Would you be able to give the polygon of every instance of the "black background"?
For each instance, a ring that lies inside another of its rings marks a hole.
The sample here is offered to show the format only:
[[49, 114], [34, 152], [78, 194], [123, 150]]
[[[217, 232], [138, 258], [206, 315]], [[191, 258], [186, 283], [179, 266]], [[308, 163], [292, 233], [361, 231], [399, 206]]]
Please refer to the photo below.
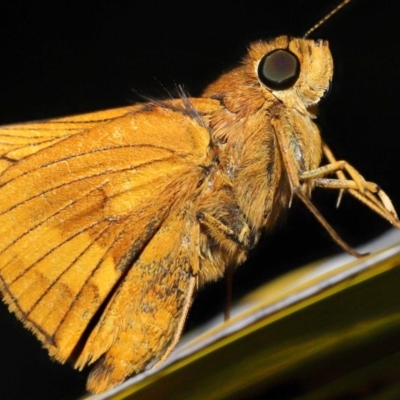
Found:
[[[251, 0], [225, 1], [184, 2], [170, 1], [159, 4], [151, 1], [84, 2], [14, 2], [0, 6], [0, 123], [5, 124], [87, 112], [131, 104], [143, 95], [166, 97], [166, 90], [174, 92], [176, 84], [183, 84], [192, 96], [198, 96], [206, 85], [241, 59], [249, 42], [282, 34], [301, 35], [334, 6], [334, 0]], [[392, 0], [356, 0], [311, 36], [329, 40], [335, 61], [335, 75], [331, 95], [322, 103], [319, 121], [323, 136], [338, 158], [348, 160], [369, 180], [379, 183], [390, 195], [395, 205], [400, 210], [400, 143], [399, 70], [400, 34], [398, 21], [400, 3]], [[75, 398], [84, 392], [85, 375], [51, 361], [38, 342], [2, 305], [0, 309], [0, 397], [10, 399], [66, 399]], [[246, 264], [236, 271], [234, 289], [236, 297], [280, 274], [302, 264], [340, 251], [310, 214], [296, 203], [284, 223], [274, 234], [263, 239]], [[320, 210], [350, 244], [357, 245], [378, 235], [389, 228], [389, 224], [346, 196], [339, 210], [335, 209], [336, 195], [319, 190], [313, 197]], [[220, 311], [224, 303], [224, 284], [219, 283], [209, 286], [198, 295], [189, 316], [188, 327], [192, 328]]]

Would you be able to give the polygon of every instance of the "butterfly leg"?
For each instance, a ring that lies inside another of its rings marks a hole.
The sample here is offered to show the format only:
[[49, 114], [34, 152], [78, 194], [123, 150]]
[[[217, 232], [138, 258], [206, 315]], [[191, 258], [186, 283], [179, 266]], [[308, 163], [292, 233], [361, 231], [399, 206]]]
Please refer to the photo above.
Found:
[[197, 216], [201, 224], [207, 228], [209, 233], [217, 240], [221, 242], [228, 241], [232, 241], [240, 247], [249, 248], [250, 240], [250, 232], [249, 228], [246, 223], [242, 225], [240, 231], [239, 231], [228, 226], [210, 214], [206, 213], [198, 213]]
[[[313, 170], [304, 172], [300, 176], [300, 180], [308, 180], [313, 179], [316, 187], [336, 189], [340, 190], [339, 203], [343, 191], [346, 190], [353, 196], [394, 225], [400, 228], [400, 224], [395, 210], [387, 194], [375, 183], [366, 181], [357, 170], [345, 161], [337, 161], [327, 145], [323, 143], [323, 152], [329, 163], [326, 165]], [[333, 173], [337, 174], [337, 179], [328, 179], [323, 177]], [[347, 172], [351, 179], [346, 179]]]

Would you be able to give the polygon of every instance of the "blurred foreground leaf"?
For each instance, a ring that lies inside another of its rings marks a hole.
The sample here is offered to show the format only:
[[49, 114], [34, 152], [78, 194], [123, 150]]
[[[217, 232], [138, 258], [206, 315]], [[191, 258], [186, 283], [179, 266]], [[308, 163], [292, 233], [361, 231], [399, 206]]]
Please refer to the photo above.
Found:
[[[258, 398], [279, 399], [395, 399], [400, 397], [400, 237], [397, 231], [383, 241], [398, 241], [387, 249], [358, 260], [345, 256], [334, 257], [297, 270], [262, 287], [243, 300], [236, 315], [227, 323], [220, 324], [177, 349], [166, 363], [159, 368], [147, 371], [131, 379], [119, 387], [103, 395], [89, 397], [96, 400], [145, 399], [254, 399]], [[374, 246], [368, 244], [369, 251]]]

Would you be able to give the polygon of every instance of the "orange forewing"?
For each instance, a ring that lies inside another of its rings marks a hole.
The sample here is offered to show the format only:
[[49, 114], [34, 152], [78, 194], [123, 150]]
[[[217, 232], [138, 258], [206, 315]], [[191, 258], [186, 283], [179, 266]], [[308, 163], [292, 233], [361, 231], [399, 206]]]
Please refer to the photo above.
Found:
[[[166, 351], [182, 318], [185, 305], [191, 299], [194, 277], [198, 270], [199, 234], [194, 212], [202, 198], [202, 193], [208, 191], [207, 171], [215, 162], [210, 146], [210, 133], [198, 123], [179, 100], [165, 106], [130, 107], [32, 124], [23, 124], [1, 128], [3, 160], [10, 165], [0, 176], [0, 267], [1, 287], [5, 300], [25, 325], [35, 333], [54, 357], [61, 361], [74, 357], [79, 368], [107, 354], [92, 372], [91, 390], [101, 391], [123, 380], [126, 375], [140, 371], [152, 359], [160, 356]], [[200, 100], [196, 105], [198, 111], [203, 105], [210, 109], [216, 106], [211, 100], [205, 104]], [[119, 368], [115, 361], [119, 358], [124, 365]], [[128, 360], [120, 355], [121, 351], [129, 355]], [[113, 372], [103, 366], [111, 363]]]

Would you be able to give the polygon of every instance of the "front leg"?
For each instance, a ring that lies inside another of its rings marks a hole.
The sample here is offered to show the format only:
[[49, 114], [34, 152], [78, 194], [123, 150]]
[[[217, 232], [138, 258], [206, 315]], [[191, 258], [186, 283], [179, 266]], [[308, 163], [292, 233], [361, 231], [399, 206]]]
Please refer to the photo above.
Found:
[[[314, 180], [315, 186], [324, 188], [337, 189], [341, 191], [346, 190], [353, 196], [394, 225], [400, 229], [400, 223], [392, 203], [386, 193], [375, 183], [366, 181], [357, 170], [346, 161], [337, 161], [333, 154], [327, 145], [323, 144], [323, 153], [330, 163], [313, 170], [304, 172], [299, 176], [300, 180]], [[337, 179], [328, 179], [323, 177], [336, 172]], [[346, 174], [347, 173], [351, 179], [347, 179]]]

